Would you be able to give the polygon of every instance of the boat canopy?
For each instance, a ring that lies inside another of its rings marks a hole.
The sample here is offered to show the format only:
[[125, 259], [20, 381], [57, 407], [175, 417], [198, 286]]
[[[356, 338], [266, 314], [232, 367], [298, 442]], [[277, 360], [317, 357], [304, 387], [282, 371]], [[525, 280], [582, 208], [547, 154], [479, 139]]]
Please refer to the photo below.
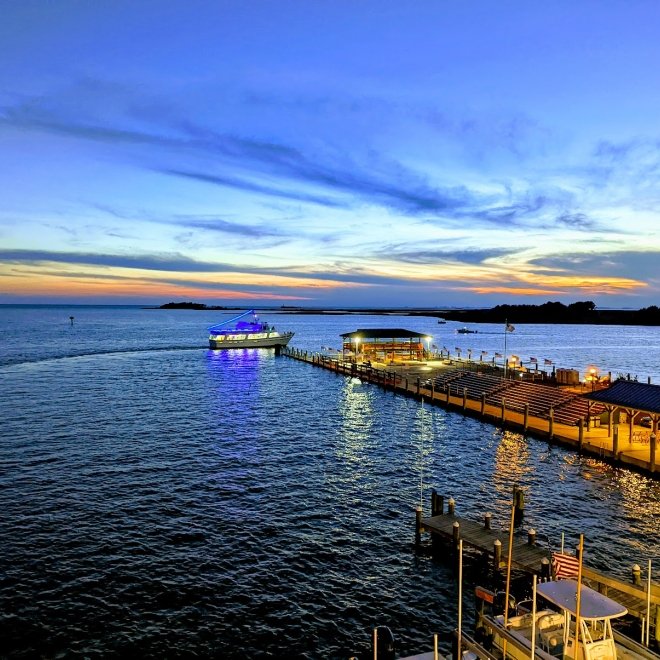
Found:
[[[207, 329], [211, 333], [224, 333], [233, 331], [246, 332], [260, 332], [264, 326], [258, 321], [258, 317], [255, 310], [248, 310], [248, 311], [221, 323], [211, 326]], [[253, 316], [253, 321], [241, 321], [239, 320], [249, 316]], [[227, 327], [235, 323], [235, 326]]]
[[[627, 613], [627, 609], [620, 604], [586, 586], [582, 585], [580, 592], [580, 618], [587, 620], [609, 619], [622, 616]], [[570, 611], [571, 615], [576, 616], [576, 604], [577, 582], [573, 580], [558, 580], [537, 584], [537, 594], [564, 610]]]

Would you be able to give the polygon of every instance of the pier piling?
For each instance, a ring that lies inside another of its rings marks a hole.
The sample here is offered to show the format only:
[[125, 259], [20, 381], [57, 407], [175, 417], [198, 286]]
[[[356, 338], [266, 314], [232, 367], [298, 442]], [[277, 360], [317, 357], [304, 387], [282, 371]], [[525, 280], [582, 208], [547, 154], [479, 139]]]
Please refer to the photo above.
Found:
[[553, 407], [549, 407], [549, 420], [548, 437], [551, 441], [554, 437], [554, 411]]
[[578, 420], [578, 452], [582, 454], [584, 439], [584, 431], [585, 421], [583, 417]]
[[501, 564], [502, 548], [502, 544], [500, 540], [496, 539], [493, 544], [493, 565], [495, 573], [499, 572]]
[[421, 545], [422, 517], [422, 509], [420, 505], [416, 509], [416, 517], [415, 540], [415, 545], [418, 549]]
[[528, 429], [529, 413], [529, 403], [525, 403], [524, 408], [523, 429], [524, 434], [527, 434]]
[[484, 527], [486, 530], [490, 530], [491, 528], [492, 513], [486, 513], [484, 516]]
[[543, 558], [541, 561], [540, 575], [542, 579], [551, 579], [551, 568], [549, 560], [547, 558]]

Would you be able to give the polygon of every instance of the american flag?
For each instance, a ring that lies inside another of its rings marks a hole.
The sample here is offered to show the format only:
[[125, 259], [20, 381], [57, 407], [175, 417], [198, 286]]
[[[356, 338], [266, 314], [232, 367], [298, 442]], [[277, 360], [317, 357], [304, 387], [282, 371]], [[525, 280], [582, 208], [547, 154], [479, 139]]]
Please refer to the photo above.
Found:
[[461, 348], [459, 347], [455, 347], [455, 350], [460, 353], [461, 352]]
[[499, 358], [503, 357], [501, 353], [496, 353], [493, 355], [497, 358], [498, 356]]
[[544, 358], [544, 364], [547, 365], [552, 365], [552, 360], [546, 358], [545, 360]]
[[511, 324], [507, 324], [506, 327], [506, 332], [513, 332], [515, 329], [515, 327]]
[[530, 362], [535, 363], [539, 362], [538, 361], [536, 357], [530, 357]]
[[578, 573], [579, 562], [578, 558], [572, 555], [557, 553], [552, 553], [552, 568], [554, 576], [557, 579], [577, 577]]
[[488, 353], [488, 351], [482, 350], [481, 353], [483, 355], [487, 355]]

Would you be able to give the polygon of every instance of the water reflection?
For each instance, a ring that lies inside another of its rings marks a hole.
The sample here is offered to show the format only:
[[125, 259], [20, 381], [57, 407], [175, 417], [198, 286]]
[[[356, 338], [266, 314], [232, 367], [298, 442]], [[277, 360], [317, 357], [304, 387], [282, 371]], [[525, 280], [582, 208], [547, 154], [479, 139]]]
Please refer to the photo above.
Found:
[[339, 394], [340, 430], [340, 438], [336, 448], [336, 456], [349, 464], [352, 470], [356, 470], [355, 476], [359, 477], [369, 472], [373, 463], [370, 453], [375, 447], [373, 428], [375, 415], [373, 407], [374, 392], [373, 388], [363, 384], [357, 379], [346, 379]]
[[498, 496], [498, 501], [511, 503], [513, 486], [518, 485], [525, 489], [525, 485], [530, 481], [529, 477], [535, 470], [534, 466], [530, 464], [530, 452], [527, 439], [520, 434], [504, 430], [501, 434], [500, 442], [496, 446], [495, 451], [492, 477], [493, 485]]

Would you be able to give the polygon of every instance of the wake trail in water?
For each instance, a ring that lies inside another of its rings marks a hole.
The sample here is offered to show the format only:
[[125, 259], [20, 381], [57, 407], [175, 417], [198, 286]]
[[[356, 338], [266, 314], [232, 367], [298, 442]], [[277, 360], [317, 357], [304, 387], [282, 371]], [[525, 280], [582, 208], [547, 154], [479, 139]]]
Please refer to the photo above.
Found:
[[168, 346], [143, 348], [115, 349], [87, 351], [57, 356], [37, 357], [26, 359], [22, 356], [14, 360], [10, 358], [3, 363], [0, 368], [15, 366], [28, 365], [74, 359], [84, 357], [91, 357], [105, 355], [118, 355], [137, 354], [154, 352], [178, 351], [208, 349], [208, 345], [197, 345], [195, 346]]

